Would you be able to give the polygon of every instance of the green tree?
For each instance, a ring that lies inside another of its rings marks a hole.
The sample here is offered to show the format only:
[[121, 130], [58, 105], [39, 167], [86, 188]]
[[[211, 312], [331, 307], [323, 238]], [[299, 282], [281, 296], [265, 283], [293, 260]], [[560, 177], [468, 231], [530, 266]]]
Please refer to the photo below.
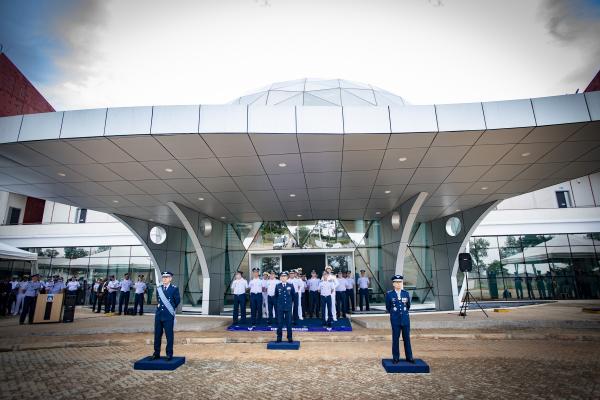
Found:
[[471, 242], [469, 246], [469, 250], [472, 257], [475, 262], [475, 266], [479, 269], [481, 268], [485, 268], [485, 264], [483, 263], [482, 258], [487, 256], [487, 250], [490, 244], [488, 241], [483, 238], [477, 238]]
[[268, 271], [275, 270], [279, 263], [279, 259], [276, 257], [263, 257], [261, 261], [262, 271]]
[[64, 253], [65, 251], [65, 257], [69, 259], [74, 259], [86, 257], [89, 255], [89, 252], [83, 248], [73, 247], [66, 247]]

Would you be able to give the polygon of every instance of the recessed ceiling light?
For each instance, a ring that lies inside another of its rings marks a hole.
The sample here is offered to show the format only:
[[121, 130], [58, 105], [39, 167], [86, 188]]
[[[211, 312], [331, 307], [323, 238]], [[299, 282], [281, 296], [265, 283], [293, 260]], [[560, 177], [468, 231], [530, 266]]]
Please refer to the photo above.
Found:
[[456, 209], [455, 212], [460, 212], [461, 210], [460, 209]]
[[532, 154], [529, 152], [525, 152], [521, 154], [522, 157], [526, 157]]
[[154, 221], [154, 219], [152, 218], [148, 219], [151, 221]]
[[113, 203], [119, 203], [119, 200], [113, 200]]
[[279, 167], [283, 167], [282, 168], [287, 166], [288, 165], [284, 162], [282, 162], [278, 164]]
[[292, 194], [289, 195], [289, 197], [293, 197], [291, 198], [296, 197], [296, 195], [292, 193]]
[[380, 215], [381, 213], [382, 212], [378, 211], [374, 213], [377, 215]]
[[489, 188], [487, 186], [483, 186], [482, 188], [481, 186], [481, 190], [486, 190]]
[[397, 159], [399, 160], [397, 161], [404, 162], [407, 160], [407, 157], [401, 157]]
[[199, 197], [198, 200], [203, 201], [204, 201], [204, 198], [203, 197]]
[[302, 214], [297, 214], [297, 217], [302, 217]]
[[173, 169], [171, 168], [165, 168], [165, 172], [169, 172], [169, 173], [173, 172]]
[[225, 216], [221, 216], [220, 219], [224, 220], [226, 217]]
[[391, 192], [391, 190], [385, 190], [384, 193], [386, 194], [390, 194]]
[[63, 172], [60, 172], [56, 174], [59, 176], [64, 177], [67, 175]]

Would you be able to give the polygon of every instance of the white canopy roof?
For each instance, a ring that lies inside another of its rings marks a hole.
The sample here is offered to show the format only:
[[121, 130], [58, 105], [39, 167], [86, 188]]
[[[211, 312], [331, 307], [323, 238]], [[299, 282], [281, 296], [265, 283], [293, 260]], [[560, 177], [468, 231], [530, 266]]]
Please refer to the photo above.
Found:
[[22, 250], [18, 248], [0, 242], [0, 259], [16, 260], [31, 261], [37, 261], [37, 254]]

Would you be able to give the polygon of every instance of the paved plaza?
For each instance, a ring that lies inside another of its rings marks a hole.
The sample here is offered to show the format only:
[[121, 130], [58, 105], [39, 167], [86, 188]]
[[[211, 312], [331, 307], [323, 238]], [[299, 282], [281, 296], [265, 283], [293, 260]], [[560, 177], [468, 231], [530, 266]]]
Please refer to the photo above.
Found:
[[[559, 302], [546, 305], [521, 308], [505, 313], [491, 313], [489, 321], [479, 312], [472, 312], [465, 321], [454, 313], [414, 315], [414, 323], [424, 327], [413, 329], [413, 352], [431, 365], [431, 373], [427, 375], [387, 375], [380, 364], [381, 358], [390, 357], [389, 331], [378, 328], [369, 329], [354, 322], [352, 333], [305, 333], [295, 336], [302, 341], [301, 351], [267, 351], [264, 343], [272, 338], [265, 332], [225, 332], [226, 318], [179, 317], [175, 354], [186, 356], [187, 363], [174, 372], [133, 371], [133, 361], [152, 353], [152, 336], [148, 325], [154, 317], [107, 317], [94, 315], [84, 309], [78, 309], [75, 323], [26, 326], [17, 326], [14, 318], [0, 319], [0, 375], [4, 384], [0, 386], [0, 399], [119, 399], [119, 394], [146, 399], [231, 399], [268, 399], [273, 397], [299, 399], [367, 399], [397, 396], [418, 399], [480, 399], [484, 398], [591, 399], [600, 398], [600, 346], [599, 315], [581, 312], [584, 306], [598, 306], [594, 303]], [[443, 321], [463, 321], [464, 329], [444, 328]], [[531, 328], [515, 328], [510, 321], [530, 321]], [[488, 321], [488, 327], [477, 321]], [[562, 325], [556, 325], [560, 315]]]

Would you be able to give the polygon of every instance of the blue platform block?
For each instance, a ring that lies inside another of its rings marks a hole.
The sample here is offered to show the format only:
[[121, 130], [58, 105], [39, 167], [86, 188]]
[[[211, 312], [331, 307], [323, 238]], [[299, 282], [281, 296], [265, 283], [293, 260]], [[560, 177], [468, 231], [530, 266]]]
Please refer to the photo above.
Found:
[[393, 363], [392, 359], [382, 359], [382, 365], [387, 373], [429, 373], [430, 371], [429, 365], [421, 359], [414, 359], [415, 363], [410, 363], [404, 360], [400, 360], [398, 364]]
[[134, 363], [134, 370], [164, 370], [171, 371], [176, 369], [185, 363], [185, 357], [174, 357], [169, 361], [166, 357], [162, 357], [156, 360], [151, 360], [151, 356], [147, 356], [139, 360]]
[[278, 342], [274, 341], [270, 341], [272, 342], [268, 342], [267, 347], [268, 350], [299, 350], [300, 346], [300, 342], [298, 341], [289, 342], [285, 341]]

